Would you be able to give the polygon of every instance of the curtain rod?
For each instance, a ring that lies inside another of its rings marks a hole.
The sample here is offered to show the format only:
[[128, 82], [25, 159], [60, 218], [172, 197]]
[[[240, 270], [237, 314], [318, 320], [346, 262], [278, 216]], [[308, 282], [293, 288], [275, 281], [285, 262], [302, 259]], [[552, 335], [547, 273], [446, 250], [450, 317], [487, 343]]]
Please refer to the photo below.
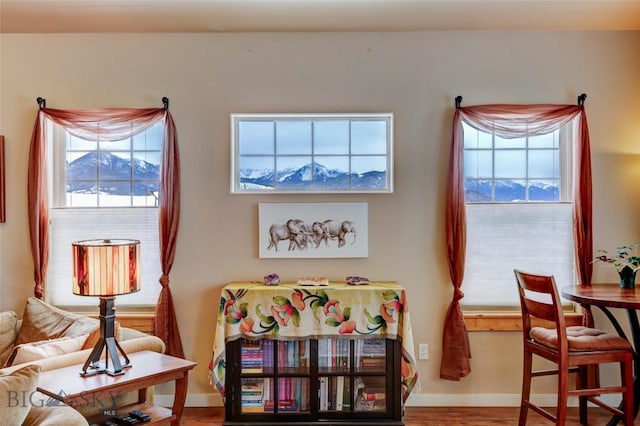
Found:
[[[577, 101], [578, 105], [580, 106], [584, 106], [584, 103], [587, 97], [586, 93], [582, 93], [582, 94], [578, 96]], [[458, 109], [461, 107], [461, 104], [463, 97], [459, 95], [455, 97], [455, 108]]]
[[[36, 101], [37, 101], [40, 110], [41, 109], [46, 108], [46, 99], [41, 97], [37, 97]], [[165, 111], [167, 111], [169, 107], [169, 98], [167, 97], [162, 97], [162, 101]]]

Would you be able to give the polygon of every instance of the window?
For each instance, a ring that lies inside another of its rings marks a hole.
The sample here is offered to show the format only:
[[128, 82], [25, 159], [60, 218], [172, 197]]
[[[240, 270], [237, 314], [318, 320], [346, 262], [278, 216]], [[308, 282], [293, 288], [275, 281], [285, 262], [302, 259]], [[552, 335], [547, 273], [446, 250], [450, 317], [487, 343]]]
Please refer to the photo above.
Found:
[[392, 151], [393, 117], [391, 113], [378, 114], [231, 114], [231, 193], [316, 192], [392, 192]]
[[71, 290], [71, 242], [88, 239], [117, 238], [137, 239], [141, 241], [141, 291], [134, 294], [118, 297], [117, 306], [155, 306], [160, 290], [158, 280], [161, 274], [159, 255], [158, 212], [158, 191], [164, 122], [157, 122], [154, 126], [130, 138], [118, 141], [82, 140], [68, 133], [61, 127], [48, 122], [47, 133], [52, 138], [47, 145], [50, 150], [48, 157], [51, 161], [49, 171], [52, 184], [50, 211], [50, 252], [47, 280], [47, 300], [58, 306], [97, 306], [97, 299], [72, 295]]
[[465, 294], [462, 303], [466, 310], [520, 309], [513, 268], [554, 275], [559, 286], [574, 284], [574, 260], [571, 191], [571, 142], [569, 126], [541, 136], [506, 139], [476, 129], [463, 122], [465, 189], [467, 220], [467, 249], [465, 275], [462, 288]]

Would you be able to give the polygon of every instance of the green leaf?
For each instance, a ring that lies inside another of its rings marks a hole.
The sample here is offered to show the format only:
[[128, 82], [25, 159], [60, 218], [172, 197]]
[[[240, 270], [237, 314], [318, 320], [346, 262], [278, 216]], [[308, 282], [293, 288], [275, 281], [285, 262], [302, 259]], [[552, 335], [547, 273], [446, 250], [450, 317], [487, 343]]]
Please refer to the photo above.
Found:
[[350, 307], [345, 307], [343, 311], [343, 313], [345, 320], [349, 320], [350, 319], [350, 315], [351, 309]]
[[340, 324], [340, 322], [339, 322], [333, 318], [328, 318], [325, 320], [325, 324], [332, 327], [338, 327]]
[[274, 296], [273, 298], [273, 302], [277, 305], [290, 304], [289, 299], [283, 296]]
[[271, 317], [271, 321], [269, 321], [269, 317], [268, 317], [262, 313], [260, 309], [260, 305], [257, 305], [256, 308], [256, 313], [258, 317], [262, 322], [266, 323], [270, 323], [274, 321], [273, 317]]
[[398, 297], [397, 293], [393, 290], [385, 290], [383, 293], [383, 298], [388, 301], [396, 299], [398, 299]]
[[291, 318], [292, 322], [294, 326], [299, 327], [300, 325], [300, 315], [298, 311], [296, 310], [295, 310]]

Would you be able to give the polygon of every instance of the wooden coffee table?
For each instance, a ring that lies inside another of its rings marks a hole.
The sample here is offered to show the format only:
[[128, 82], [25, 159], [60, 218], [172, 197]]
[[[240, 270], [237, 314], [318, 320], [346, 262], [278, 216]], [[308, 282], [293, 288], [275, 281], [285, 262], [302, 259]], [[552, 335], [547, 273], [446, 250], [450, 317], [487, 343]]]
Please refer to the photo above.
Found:
[[[75, 408], [93, 403], [104, 398], [110, 398], [116, 395], [133, 391], [138, 391], [138, 403], [118, 408], [116, 413], [108, 412], [88, 420], [99, 423], [116, 414], [125, 415], [134, 410], [139, 410], [149, 414], [152, 418], [151, 422], [143, 423], [147, 425], [152, 424], [169, 423], [173, 426], [180, 425], [186, 397], [189, 371], [195, 367], [197, 363], [151, 351], [143, 351], [128, 355], [132, 366], [126, 369], [124, 374], [117, 376], [102, 374], [86, 377], [81, 377], [82, 364], [44, 372], [40, 374], [37, 390], [42, 393]], [[146, 389], [151, 386], [167, 382], [175, 380], [175, 396], [172, 409], [154, 406], [146, 401]]]

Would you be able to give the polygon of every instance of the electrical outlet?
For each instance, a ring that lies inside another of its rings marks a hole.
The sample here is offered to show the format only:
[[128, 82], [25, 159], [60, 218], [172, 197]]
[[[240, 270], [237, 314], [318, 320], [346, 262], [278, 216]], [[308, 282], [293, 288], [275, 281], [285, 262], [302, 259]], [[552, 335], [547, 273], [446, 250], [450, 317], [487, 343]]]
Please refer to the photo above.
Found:
[[429, 358], [429, 348], [428, 344], [419, 344], [419, 359], [422, 360], [428, 360]]

